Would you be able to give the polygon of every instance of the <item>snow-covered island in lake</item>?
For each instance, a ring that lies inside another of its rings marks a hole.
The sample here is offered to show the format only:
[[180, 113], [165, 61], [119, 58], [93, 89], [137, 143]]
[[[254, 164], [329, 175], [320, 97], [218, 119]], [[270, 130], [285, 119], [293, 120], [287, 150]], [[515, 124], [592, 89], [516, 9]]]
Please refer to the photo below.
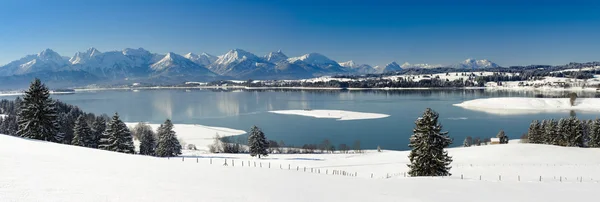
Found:
[[372, 119], [376, 119], [390, 117], [386, 114], [372, 113], [358, 112], [339, 110], [278, 110], [276, 111], [268, 111], [271, 113], [293, 115], [308, 116], [318, 118], [328, 118], [337, 119], [341, 121], [346, 120], [353, 120]]
[[467, 109], [496, 114], [523, 114], [532, 113], [553, 112], [568, 111], [573, 110], [589, 112], [600, 112], [600, 98], [577, 98], [575, 101], [574, 106], [571, 106], [569, 98], [534, 98], [512, 97], [504, 97], [502, 98], [493, 98], [477, 99], [463, 102], [458, 104], [454, 104], [454, 106], [458, 106]]

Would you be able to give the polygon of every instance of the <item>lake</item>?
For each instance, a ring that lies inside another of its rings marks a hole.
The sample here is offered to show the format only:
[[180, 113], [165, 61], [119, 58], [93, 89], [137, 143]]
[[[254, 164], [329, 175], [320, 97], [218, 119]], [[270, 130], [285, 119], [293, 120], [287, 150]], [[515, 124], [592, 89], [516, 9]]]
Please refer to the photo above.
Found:
[[[360, 140], [362, 148], [373, 149], [379, 145], [382, 149], [405, 150], [409, 149], [408, 144], [416, 120], [426, 108], [432, 108], [440, 114], [440, 120], [444, 130], [449, 132], [450, 137], [454, 138], [453, 146], [461, 145], [466, 136], [486, 138], [494, 137], [502, 128], [511, 139], [519, 138], [528, 128], [533, 119], [543, 119], [568, 117], [570, 112], [515, 115], [498, 115], [468, 110], [452, 105], [471, 99], [494, 97], [534, 97], [536, 93], [532, 92], [500, 91], [488, 91], [480, 89], [434, 90], [366, 90], [362, 91], [326, 90], [265, 90], [162, 89], [158, 90], [141, 90], [79, 91], [74, 94], [52, 95], [53, 98], [78, 106], [87, 112], [112, 114], [117, 111], [125, 122], [139, 122], [162, 123], [167, 118], [171, 118], [174, 123], [197, 124], [224, 127], [248, 131], [252, 125], [259, 126], [270, 140], [282, 140], [288, 145], [300, 146], [311, 143], [319, 143], [328, 138], [336, 147], [343, 143], [351, 146], [356, 140]], [[303, 116], [274, 114], [267, 111], [289, 109], [331, 109], [388, 114], [390, 117], [379, 119], [340, 121], [333, 119], [321, 119]], [[597, 114], [577, 112], [577, 116], [583, 119], [596, 118]], [[5, 96], [0, 99], [14, 99], [14, 96]], [[594, 97], [594, 93], [580, 96]]]

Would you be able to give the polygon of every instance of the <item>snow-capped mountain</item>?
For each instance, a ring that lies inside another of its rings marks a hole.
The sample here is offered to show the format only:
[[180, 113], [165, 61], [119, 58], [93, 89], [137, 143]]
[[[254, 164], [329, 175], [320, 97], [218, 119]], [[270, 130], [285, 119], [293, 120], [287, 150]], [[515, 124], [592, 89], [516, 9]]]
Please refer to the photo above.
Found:
[[196, 54], [189, 52], [191, 53], [184, 54], [186, 55], [182, 56], [192, 61], [197, 64], [204, 66], [207, 66], [215, 62], [218, 58], [215, 56], [205, 53], [201, 53], [200, 55]]
[[18, 75], [25, 74], [38, 71], [58, 71], [63, 69], [68, 65], [68, 61], [57, 53], [50, 49], [46, 49], [37, 54], [33, 55], [29, 55], [1, 67], [0, 68], [0, 76]]
[[323, 74], [344, 73], [349, 71], [348, 68], [340, 66], [336, 61], [332, 60], [325, 56], [321, 54], [317, 53], [311, 53], [296, 57], [288, 58], [287, 60], [289, 63], [301, 65], [308, 65], [313, 67], [308, 71], [314, 71], [315, 74]]
[[381, 68], [378, 68], [378, 72], [381, 73], [385, 73], [390, 72], [399, 71], [403, 70], [402, 67], [395, 62], [392, 62]]
[[209, 67], [210, 70], [220, 75], [230, 76], [235, 77], [245, 77], [251, 75], [261, 75], [256, 72], [261, 72], [265, 73], [274, 70], [274, 64], [265, 61], [261, 58], [249, 52], [245, 51], [241, 49], [233, 49], [223, 55], [219, 56], [217, 60], [212, 64]]
[[452, 66], [452, 67], [457, 68], [468, 68], [472, 69], [485, 68], [493, 68], [498, 67], [500, 66], [486, 59], [481, 60], [477, 60], [469, 58], [462, 62], [458, 64]]
[[86, 52], [77, 52], [74, 56], [69, 59], [69, 62], [72, 64], [81, 64], [86, 62], [98, 55], [102, 53], [96, 49], [96, 48], [91, 47], [93, 48], [89, 48]]
[[180, 55], [174, 54], [176, 53], [169, 52], [159, 61], [151, 65], [150, 67], [153, 71], [152, 76], [166, 76], [171, 77], [175, 76], [180, 77], [188, 77], [186, 76], [195, 77], [199, 77], [203, 76], [212, 77], [216, 77], [217, 75], [206, 68]]
[[401, 65], [401, 68], [405, 69], [416, 68], [436, 68], [443, 67], [443, 65], [439, 64], [411, 64], [407, 62], [406, 62]]
[[264, 60], [271, 63], [278, 63], [284, 61], [288, 59], [288, 55], [287, 57], [281, 50], [276, 51], [278, 52], [271, 52], [263, 57]]
[[350, 71], [360, 74], [367, 74], [376, 73], [377, 70], [371, 66], [367, 64], [356, 64], [354, 61], [350, 60], [350, 61], [339, 63], [340, 66], [350, 69]]

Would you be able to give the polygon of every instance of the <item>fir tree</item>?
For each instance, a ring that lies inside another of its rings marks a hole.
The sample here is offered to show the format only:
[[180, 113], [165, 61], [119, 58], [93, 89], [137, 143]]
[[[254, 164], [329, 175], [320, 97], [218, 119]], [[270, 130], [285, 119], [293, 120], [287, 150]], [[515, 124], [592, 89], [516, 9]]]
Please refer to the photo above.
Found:
[[463, 142], [463, 147], [468, 147], [472, 146], [473, 142], [472, 138], [471, 136], [467, 136]]
[[552, 145], [562, 146], [566, 146], [567, 144], [567, 139], [569, 138], [569, 134], [567, 134], [571, 131], [569, 121], [561, 118], [558, 122], [557, 125], [556, 129], [556, 133], [553, 142], [552, 140]]
[[[540, 124], [538, 120], [534, 120], [530, 125], [529, 129], [527, 134], [528, 142], [534, 144], [541, 144], [544, 142], [543, 137], [543, 130], [542, 124]], [[541, 122], [544, 123], [543, 125], [545, 125], [545, 122], [546, 121]]]
[[100, 148], [111, 151], [119, 152], [124, 153], [134, 153], [134, 148], [132, 135], [127, 127], [119, 118], [118, 114], [116, 112], [112, 119], [109, 123], [103, 135], [105, 139], [104, 138], [101, 142]]
[[75, 122], [75, 125], [73, 130], [74, 132], [74, 136], [71, 144], [74, 145], [88, 147], [92, 147], [93, 145], [93, 134], [84, 116], [82, 115], [80, 116], [79, 116]]
[[255, 126], [253, 126], [250, 131], [250, 135], [248, 138], [248, 144], [250, 148], [250, 154], [252, 157], [257, 156], [260, 158], [262, 156], [268, 156], [268, 152], [267, 150], [268, 146], [268, 142], [264, 134], [261, 130], [261, 129]]
[[409, 155], [410, 163], [408, 166], [410, 170], [409, 173], [410, 176], [447, 176], [452, 175], [448, 172], [451, 168], [450, 164], [453, 160], [444, 149], [450, 145], [452, 141], [447, 134], [449, 132], [441, 132], [442, 127], [438, 122], [439, 115], [434, 111], [429, 108], [427, 108], [422, 117], [418, 118], [415, 123], [416, 126], [410, 139], [410, 143], [409, 145], [412, 149]]
[[600, 119], [596, 118], [598, 119], [593, 120], [590, 129], [588, 145], [590, 147], [596, 147], [594, 148], [600, 147]]
[[544, 144], [555, 145], [557, 145], [559, 132], [558, 129], [558, 122], [553, 119], [546, 121], [544, 138]]
[[106, 121], [104, 118], [100, 117], [96, 117], [96, 118], [93, 123], [92, 128], [92, 142], [90, 143], [90, 147], [93, 148], [98, 148], [101, 143], [101, 140], [109, 138], [104, 136], [104, 132], [106, 129]]
[[171, 120], [167, 119], [158, 129], [157, 135], [158, 137], [158, 141], [155, 152], [156, 156], [163, 157], [169, 157], [176, 156], [180, 154], [182, 149], [181, 145], [177, 139], [176, 134], [173, 130], [173, 125]]
[[509, 140], [508, 136], [506, 136], [504, 131], [502, 130], [500, 130], [496, 137], [499, 138], [500, 144], [507, 144]]
[[156, 134], [155, 134], [150, 126], [143, 123], [140, 123], [134, 127], [134, 133], [138, 135], [139, 136], [140, 144], [140, 151], [139, 151], [141, 155], [148, 155], [152, 156], [155, 155], [156, 141]]
[[36, 78], [31, 84], [29, 89], [25, 92], [18, 117], [19, 130], [17, 132], [18, 136], [34, 139], [58, 142], [62, 141], [62, 137], [59, 131], [59, 126], [57, 122], [57, 113], [54, 101], [49, 96], [49, 89]]
[[569, 127], [568, 128], [569, 130], [564, 132], [566, 136], [565, 141], [566, 145], [564, 146], [573, 147], [583, 147], [584, 134], [584, 130], [580, 120], [574, 117], [572, 117], [567, 120], [568, 122]]

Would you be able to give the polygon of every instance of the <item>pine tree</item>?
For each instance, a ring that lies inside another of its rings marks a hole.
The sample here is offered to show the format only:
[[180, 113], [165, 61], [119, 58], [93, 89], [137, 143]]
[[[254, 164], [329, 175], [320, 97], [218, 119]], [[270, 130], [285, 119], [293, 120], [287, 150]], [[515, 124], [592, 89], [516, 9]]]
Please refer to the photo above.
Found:
[[120, 120], [118, 115], [116, 112], [112, 119], [109, 123], [103, 135], [105, 139], [104, 138], [101, 142], [100, 148], [111, 151], [119, 152], [124, 153], [134, 153], [133, 138], [129, 130], [125, 124]]
[[262, 156], [268, 156], [268, 152], [267, 150], [268, 146], [268, 142], [264, 134], [261, 130], [261, 129], [255, 126], [253, 126], [250, 131], [250, 135], [248, 138], [248, 144], [250, 148], [250, 154], [252, 157], [257, 156], [260, 158]]
[[559, 132], [558, 131], [558, 122], [553, 119], [549, 120], [548, 120], [546, 125], [545, 126], [545, 134], [543, 140], [544, 138], [544, 144], [553, 145], [557, 145]]
[[84, 116], [80, 115], [75, 122], [75, 125], [73, 130], [74, 132], [74, 136], [71, 144], [74, 145], [88, 147], [92, 147], [93, 145], [93, 134]]
[[468, 147], [472, 146], [473, 142], [472, 138], [471, 136], [467, 136], [463, 142], [463, 147]]
[[37, 77], [31, 84], [28, 90], [25, 92], [18, 117], [19, 130], [17, 132], [18, 136], [34, 139], [57, 142], [62, 141], [62, 137], [59, 131], [59, 126], [57, 122], [57, 113], [54, 101], [50, 98], [48, 89]]
[[567, 120], [569, 125], [568, 129], [570, 130], [566, 131], [565, 130], [566, 139], [565, 137], [566, 146], [571, 147], [583, 147], [584, 134], [584, 130], [580, 120], [575, 117], [572, 117]]
[[93, 148], [98, 148], [101, 143], [101, 140], [109, 138], [104, 136], [104, 132], [106, 129], [106, 121], [104, 118], [100, 117], [96, 117], [92, 126], [92, 134], [93, 132], [92, 138], [92, 142], [90, 143], [90, 147]]
[[[540, 124], [538, 120], [534, 120], [530, 125], [527, 136], [528, 140], [529, 143], [536, 144], [541, 144], [544, 142], [543, 139], [543, 130], [542, 124]], [[545, 120], [541, 123], [544, 123], [545, 126]]]
[[157, 137], [158, 135], [158, 140], [155, 153], [156, 153], [156, 156], [163, 157], [169, 157], [176, 156], [180, 154], [182, 149], [181, 145], [177, 139], [176, 134], [173, 130], [173, 126], [172, 121], [168, 119], [158, 128]]
[[597, 118], [592, 122], [590, 131], [588, 145], [589, 147], [593, 147], [595, 148], [600, 147], [600, 119]]
[[140, 144], [140, 151], [139, 151], [141, 155], [148, 155], [152, 156], [155, 155], [156, 141], [156, 135], [153, 131], [151, 127], [143, 123], [139, 123], [139, 124], [135, 126], [134, 130], [137, 135], [139, 136]]
[[429, 108], [427, 108], [422, 117], [418, 118], [415, 123], [416, 126], [410, 139], [410, 143], [409, 145], [412, 149], [409, 155], [410, 163], [408, 166], [410, 170], [409, 173], [410, 176], [447, 176], [452, 175], [448, 172], [451, 168], [450, 164], [453, 160], [444, 149], [450, 145], [452, 141], [447, 134], [449, 132], [441, 132], [442, 127], [438, 122], [439, 115], [434, 111]]
[[506, 136], [504, 131], [502, 130], [500, 130], [496, 137], [499, 138], [500, 144], [507, 144], [509, 139], [508, 136]]
[[562, 146], [566, 146], [567, 144], [567, 139], [569, 138], [569, 134], [567, 134], [571, 131], [569, 121], [561, 118], [558, 122], [556, 129], [556, 133], [554, 139], [552, 143], [552, 145]]

